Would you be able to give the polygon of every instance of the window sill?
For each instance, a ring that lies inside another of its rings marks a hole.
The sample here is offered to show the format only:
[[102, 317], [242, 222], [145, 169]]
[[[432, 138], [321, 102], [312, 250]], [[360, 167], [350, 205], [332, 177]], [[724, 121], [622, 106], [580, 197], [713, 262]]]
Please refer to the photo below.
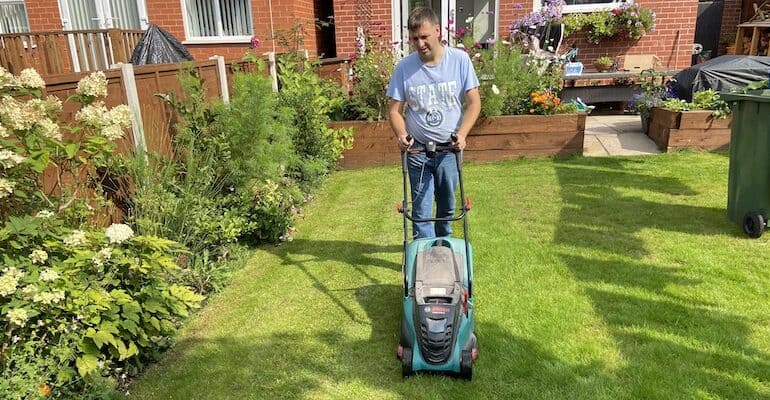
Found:
[[251, 37], [238, 36], [236, 37], [217, 37], [195, 38], [188, 39], [181, 42], [186, 45], [191, 44], [231, 44], [250, 43]]

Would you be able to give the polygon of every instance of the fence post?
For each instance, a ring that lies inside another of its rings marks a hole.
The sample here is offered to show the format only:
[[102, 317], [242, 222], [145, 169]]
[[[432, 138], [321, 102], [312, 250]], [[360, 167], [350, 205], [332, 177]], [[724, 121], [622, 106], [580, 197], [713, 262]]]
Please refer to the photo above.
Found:
[[272, 80], [272, 86], [274, 92], [278, 92], [278, 85], [277, 68], [276, 57], [275, 52], [268, 52], [268, 67]]
[[217, 73], [218, 75], [222, 101], [226, 104], [229, 103], [229, 91], [226, 71], [225, 64], [223, 56], [214, 55], [208, 59], [212, 60], [216, 60], [217, 64]]
[[136, 149], [139, 153], [143, 154], [146, 160], [146, 143], [140, 106], [139, 99], [134, 73], [134, 69], [132, 64], [120, 63], [120, 67], [123, 86], [128, 106], [132, 112], [132, 133]]

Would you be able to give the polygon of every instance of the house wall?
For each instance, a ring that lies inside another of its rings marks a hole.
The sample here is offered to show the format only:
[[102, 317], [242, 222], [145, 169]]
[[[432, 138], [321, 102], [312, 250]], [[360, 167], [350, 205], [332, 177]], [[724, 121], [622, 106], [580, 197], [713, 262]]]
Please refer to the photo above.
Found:
[[[251, 0], [254, 34], [263, 42], [256, 51], [260, 53], [274, 50], [280, 52], [288, 50], [271, 40], [272, 32], [277, 33], [282, 30], [288, 30], [300, 24], [304, 24], [305, 30], [303, 48], [308, 50], [311, 56], [316, 55], [317, 49], [315, 34], [313, 0]], [[166, 30], [182, 42], [185, 40], [181, 0], [146, 0], [147, 10], [149, 22], [157, 25]], [[26, 0], [26, 5], [31, 31], [57, 30], [62, 30], [61, 17], [57, 0]], [[250, 43], [217, 43], [213, 44], [184, 44], [196, 60], [204, 60], [213, 55], [221, 55], [228, 59], [241, 58], [250, 47]], [[272, 28], [271, 27], [270, 8], [272, 2]]]
[[743, 0], [724, 0], [723, 14], [721, 28], [719, 52], [719, 56], [725, 54], [725, 46], [734, 44], [737, 30], [737, 26], [740, 22]]
[[[615, 56], [645, 54], [653, 54], [659, 56], [665, 68], [685, 68], [690, 66], [697, 16], [698, 0], [636, 0], [635, 2], [645, 7], [650, 8], [656, 13], [657, 19], [655, 30], [645, 35], [638, 41], [622, 40], [604, 41], [597, 45], [589, 43], [581, 33], [573, 34], [563, 40], [562, 52], [574, 43], [579, 49], [578, 60], [590, 67], [595, 58], [604, 55]], [[532, 11], [532, 0], [513, 0], [507, 4], [501, 4], [500, 11], [500, 36], [505, 35], [514, 20]]]
[[372, 35], [380, 35], [379, 39], [385, 44], [391, 42], [392, 36], [391, 0], [367, 0], [345, 1], [335, 0], [334, 4], [336, 44], [338, 57], [349, 57], [356, 52], [356, 33], [358, 25], [367, 28]]

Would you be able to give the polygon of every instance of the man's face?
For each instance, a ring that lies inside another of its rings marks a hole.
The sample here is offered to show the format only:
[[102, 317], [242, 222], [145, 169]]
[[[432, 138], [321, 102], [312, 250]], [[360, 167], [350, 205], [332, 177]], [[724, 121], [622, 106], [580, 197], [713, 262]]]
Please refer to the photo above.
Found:
[[440, 26], [437, 24], [435, 25], [430, 22], [426, 21], [416, 30], [409, 32], [410, 43], [415, 51], [418, 52], [419, 57], [424, 61], [432, 60], [437, 48], [440, 46], [439, 40], [440, 30]]

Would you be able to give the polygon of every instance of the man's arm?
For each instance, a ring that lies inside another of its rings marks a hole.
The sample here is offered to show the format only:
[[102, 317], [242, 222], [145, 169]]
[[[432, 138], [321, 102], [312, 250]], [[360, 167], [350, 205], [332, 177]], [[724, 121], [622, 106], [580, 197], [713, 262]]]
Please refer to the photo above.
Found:
[[465, 95], [466, 107], [459, 127], [457, 133], [458, 139], [455, 145], [458, 149], [463, 150], [466, 146], [466, 138], [476, 121], [480, 113], [481, 107], [481, 102], [478, 87], [467, 90]]
[[398, 101], [390, 98], [389, 109], [389, 122], [398, 142], [399, 147], [403, 150], [405, 150], [411, 145], [413, 140], [407, 140], [407, 134], [405, 126], [405, 122], [402, 113], [404, 102]]

